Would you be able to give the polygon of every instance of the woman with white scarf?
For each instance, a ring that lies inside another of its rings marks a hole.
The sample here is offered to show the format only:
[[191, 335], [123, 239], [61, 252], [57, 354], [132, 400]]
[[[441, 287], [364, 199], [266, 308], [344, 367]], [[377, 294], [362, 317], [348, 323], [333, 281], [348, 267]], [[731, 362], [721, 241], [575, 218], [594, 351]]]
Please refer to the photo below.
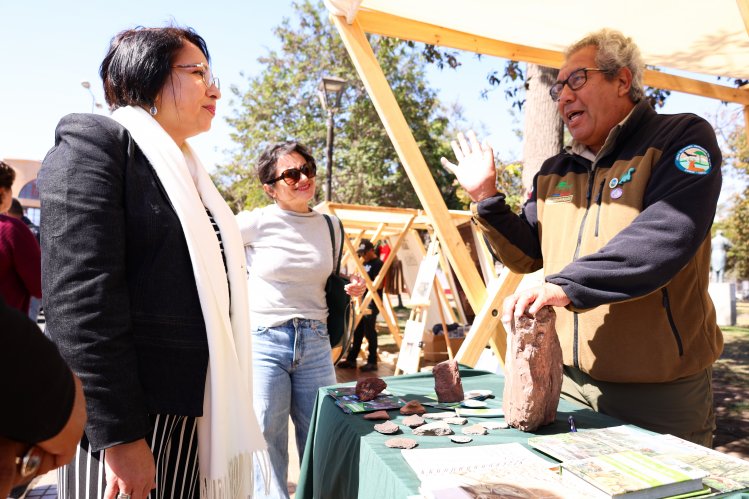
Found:
[[81, 378], [87, 401], [89, 420], [76, 459], [58, 475], [59, 497], [121, 499], [163, 498], [247, 498], [253, 489], [253, 461], [268, 470], [266, 446], [252, 407], [251, 354], [246, 272], [242, 240], [233, 216], [186, 139], [210, 129], [220, 94], [218, 79], [212, 76], [205, 41], [191, 29], [170, 27], [127, 29], [114, 37], [100, 69], [107, 102], [114, 111], [111, 118], [98, 115], [68, 115], [57, 126], [54, 147], [44, 160], [40, 174], [44, 304], [48, 332], [75, 373]]

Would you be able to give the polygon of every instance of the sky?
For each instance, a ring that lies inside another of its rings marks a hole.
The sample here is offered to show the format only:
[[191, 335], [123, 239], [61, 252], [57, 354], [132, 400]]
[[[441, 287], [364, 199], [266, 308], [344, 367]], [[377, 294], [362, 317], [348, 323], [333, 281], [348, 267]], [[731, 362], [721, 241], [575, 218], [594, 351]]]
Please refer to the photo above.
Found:
[[[227, 160], [227, 151], [234, 147], [229, 136], [231, 130], [225, 121], [235, 107], [229, 87], [235, 84], [241, 91], [247, 88], [247, 77], [258, 73], [262, 68], [256, 59], [279, 45], [271, 30], [286, 17], [292, 17], [291, 0], [214, 0], [210, 2], [151, 0], [131, 0], [127, 2], [37, 0], [0, 3], [0, 43], [5, 70], [0, 81], [0, 95], [4, 98], [0, 116], [0, 158], [42, 159], [54, 142], [54, 128], [61, 117], [69, 113], [95, 111], [106, 115], [106, 106], [99, 110], [92, 104], [104, 102], [98, 68], [113, 35], [124, 29], [136, 26], [161, 26], [172, 21], [180, 25], [193, 27], [207, 42], [212, 59], [213, 73], [221, 79], [223, 97], [219, 102], [212, 130], [190, 140], [208, 169]], [[487, 99], [480, 98], [481, 91], [487, 88], [486, 75], [492, 69], [501, 70], [504, 61], [490, 57], [478, 58], [468, 53], [461, 56], [463, 66], [457, 71], [430, 68], [427, 76], [446, 104], [460, 103], [468, 121], [486, 130], [489, 142], [504, 160], [521, 159], [522, 144], [515, 131], [522, 128], [522, 116], [510, 111], [510, 104], [501, 91], [491, 91]], [[716, 115], [734, 115], [740, 111], [737, 105], [725, 107], [715, 100], [673, 93], [661, 113], [694, 112], [714, 123]], [[81, 85], [82, 80], [90, 82], [90, 92]]]

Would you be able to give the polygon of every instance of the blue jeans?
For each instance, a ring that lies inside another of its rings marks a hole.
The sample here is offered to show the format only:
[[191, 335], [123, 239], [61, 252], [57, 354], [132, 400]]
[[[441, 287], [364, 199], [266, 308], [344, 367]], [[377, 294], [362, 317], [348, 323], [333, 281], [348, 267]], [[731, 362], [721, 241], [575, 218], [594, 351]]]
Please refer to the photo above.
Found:
[[288, 420], [290, 415], [294, 424], [297, 449], [301, 458], [304, 451], [312, 413], [319, 388], [336, 382], [326, 324], [316, 320], [292, 319], [278, 326], [253, 328], [252, 335], [253, 361], [253, 391], [255, 411], [268, 446], [271, 464], [271, 479], [268, 496], [264, 495], [264, 484], [258, 467], [255, 468], [255, 497], [289, 498], [287, 487], [288, 465]]

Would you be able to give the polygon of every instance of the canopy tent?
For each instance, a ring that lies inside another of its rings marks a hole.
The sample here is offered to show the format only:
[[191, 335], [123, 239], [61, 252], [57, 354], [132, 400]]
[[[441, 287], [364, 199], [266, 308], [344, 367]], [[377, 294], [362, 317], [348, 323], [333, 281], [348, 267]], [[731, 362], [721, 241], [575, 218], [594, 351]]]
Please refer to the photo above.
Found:
[[514, 291], [521, 277], [508, 273], [486, 286], [471, 262], [466, 248], [450, 218], [448, 210], [366, 37], [366, 32], [559, 68], [563, 61], [563, 48], [590, 32], [605, 27], [615, 28], [632, 37], [641, 48], [645, 62], [649, 67], [643, 80], [646, 85], [739, 103], [744, 106], [745, 122], [749, 116], [749, 89], [717, 84], [666, 72], [683, 71], [734, 78], [749, 78], [749, 0], [661, 0], [657, 2], [638, 0], [614, 5], [594, 0], [570, 0], [561, 3], [553, 0], [526, 0], [522, 2], [504, 2], [493, 0], [325, 0], [344, 43], [407, 173], [473, 309], [478, 311], [472, 328], [458, 355], [458, 361], [474, 366], [488, 340], [501, 361], [504, 357], [506, 335], [499, 321], [499, 308], [504, 297]]
[[[342, 221], [347, 237], [344, 241], [344, 250], [342, 260], [343, 268], [358, 273], [364, 277], [366, 273], [357, 257], [356, 249], [363, 238], [369, 239], [375, 244], [382, 242], [389, 244], [391, 251], [377, 279], [373, 282], [365, 277], [368, 289], [361, 303], [356, 308], [356, 323], [360, 318], [370, 301], [374, 300], [381, 311], [386, 324], [397, 345], [400, 346], [402, 335], [386, 294], [380, 300], [375, 292], [381, 285], [396, 255], [401, 259], [406, 258], [401, 264], [404, 279], [411, 288], [417, 271], [426, 251], [417, 230], [428, 232], [435, 239], [431, 218], [422, 210], [402, 208], [382, 207], [324, 202], [315, 207], [316, 211], [333, 214]], [[471, 227], [471, 243], [475, 245], [478, 260], [483, 270], [487, 268], [492, 260], [476, 228], [469, 224], [472, 215], [468, 211], [449, 210], [450, 224], [457, 227], [467, 224]], [[440, 296], [428, 310], [428, 320], [430, 324], [436, 322], [436, 317], [442, 315], [436, 308], [443, 306], [446, 315], [452, 316], [451, 322], [458, 322], [443, 289], [437, 289]], [[466, 316], [458, 300], [455, 286], [450, 275], [444, 272], [455, 302], [456, 310], [461, 317]], [[442, 270], [448, 270], [446, 263], [441, 262]]]

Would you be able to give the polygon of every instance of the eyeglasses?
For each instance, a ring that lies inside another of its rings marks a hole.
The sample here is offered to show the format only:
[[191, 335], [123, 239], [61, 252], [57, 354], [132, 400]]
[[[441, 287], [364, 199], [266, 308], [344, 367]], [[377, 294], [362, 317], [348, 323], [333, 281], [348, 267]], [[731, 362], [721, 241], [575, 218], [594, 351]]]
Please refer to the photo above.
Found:
[[288, 185], [295, 185], [301, 178], [302, 173], [309, 179], [316, 177], [316, 167], [314, 163], [312, 164], [306, 163], [297, 168], [293, 168], [285, 170], [281, 173], [281, 175], [265, 183], [268, 185], [272, 184], [282, 179]]
[[598, 68], [581, 68], [574, 71], [563, 81], [558, 81], [552, 85], [549, 91], [551, 97], [554, 102], [559, 100], [564, 87], [566, 85], [573, 91], [578, 90], [586, 84], [588, 77], [588, 71], [606, 71]]
[[193, 68], [199, 68], [202, 70], [197, 71], [200, 75], [203, 82], [207, 88], [211, 88], [214, 84], [220, 91], [220, 82], [218, 77], [214, 77], [210, 69], [206, 64], [202, 63], [195, 63], [193, 64], [181, 64], [171, 66], [174, 68], [188, 69]]

